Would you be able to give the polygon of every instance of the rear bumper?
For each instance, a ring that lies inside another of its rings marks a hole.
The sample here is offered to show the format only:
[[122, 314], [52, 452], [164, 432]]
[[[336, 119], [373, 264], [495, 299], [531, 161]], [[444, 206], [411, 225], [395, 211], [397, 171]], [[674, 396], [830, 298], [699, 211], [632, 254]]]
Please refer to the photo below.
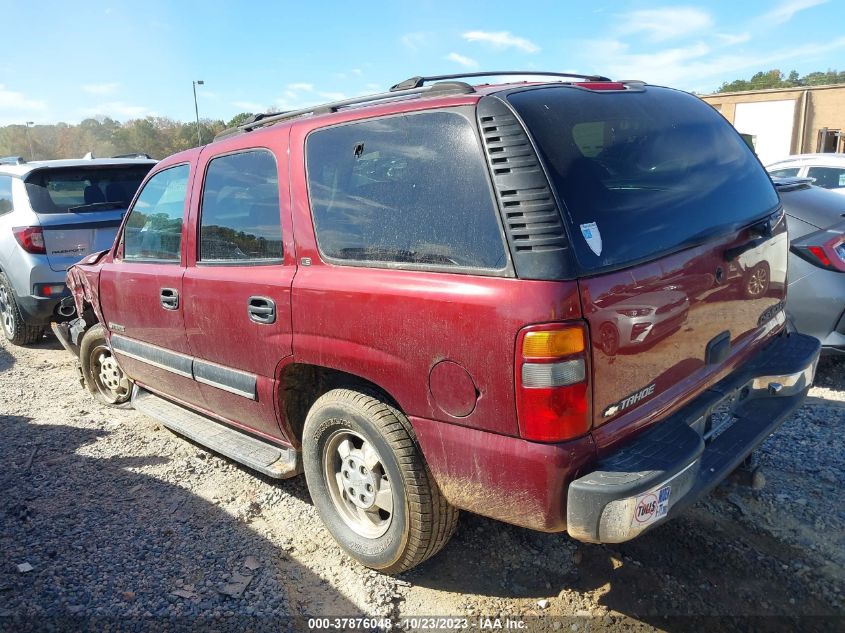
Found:
[[42, 298], [29, 295], [25, 296], [16, 297], [18, 307], [25, 322], [31, 325], [46, 325], [58, 317], [57, 313], [57, 309], [62, 297], [52, 298]]
[[677, 413], [641, 434], [618, 451], [597, 463], [591, 472], [573, 481], [568, 487], [566, 510], [567, 531], [575, 538], [587, 542], [613, 543], [627, 541], [675, 516], [712, 489], [728, 475], [802, 403], [814, 377], [820, 346], [818, 339], [798, 333], [778, 338], [750, 362], [724, 379]]

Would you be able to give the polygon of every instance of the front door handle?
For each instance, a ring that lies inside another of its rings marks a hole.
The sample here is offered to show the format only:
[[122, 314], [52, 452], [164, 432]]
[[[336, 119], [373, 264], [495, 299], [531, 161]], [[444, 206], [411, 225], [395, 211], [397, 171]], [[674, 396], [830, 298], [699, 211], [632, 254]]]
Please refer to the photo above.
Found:
[[179, 294], [177, 290], [172, 288], [162, 288], [160, 291], [160, 303], [163, 308], [167, 310], [177, 310], [179, 307]]
[[275, 302], [270, 298], [258, 296], [251, 296], [248, 300], [248, 304], [247, 309], [250, 320], [256, 323], [263, 324], [271, 324], [275, 322], [276, 318], [276, 309]]

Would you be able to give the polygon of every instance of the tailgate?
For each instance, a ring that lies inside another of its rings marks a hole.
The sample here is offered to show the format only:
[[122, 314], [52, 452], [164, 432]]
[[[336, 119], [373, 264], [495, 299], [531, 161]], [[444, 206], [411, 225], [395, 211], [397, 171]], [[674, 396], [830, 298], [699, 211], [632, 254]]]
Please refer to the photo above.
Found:
[[125, 210], [108, 210], [110, 211], [97, 212], [49, 214], [37, 214], [43, 231], [48, 261], [51, 269], [55, 271], [63, 271], [89, 253], [109, 249], [111, 247]]
[[582, 303], [590, 328], [593, 361], [594, 427], [624, 416], [637, 426], [692, 398], [729, 371], [749, 353], [764, 343], [783, 323], [782, 311], [786, 285], [787, 237], [782, 219], [769, 237], [759, 243], [749, 228], [732, 235], [625, 271], [589, 278], [580, 282]]
[[577, 265], [583, 313], [589, 324], [592, 352], [593, 428], [613, 423], [595, 436], [600, 450], [686, 402], [717, 381], [783, 327], [788, 245], [783, 211], [771, 181], [748, 146], [724, 118], [697, 97], [677, 91], [637, 83], [613, 85], [614, 90], [594, 89], [586, 85], [527, 88], [509, 94], [507, 98], [530, 130], [544, 160], [551, 184], [562, 203], [561, 210]]

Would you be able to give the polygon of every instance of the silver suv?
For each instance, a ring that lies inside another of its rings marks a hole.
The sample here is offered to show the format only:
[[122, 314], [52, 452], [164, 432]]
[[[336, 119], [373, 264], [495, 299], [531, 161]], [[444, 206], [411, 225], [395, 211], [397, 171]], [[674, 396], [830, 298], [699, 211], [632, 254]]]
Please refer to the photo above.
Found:
[[121, 220], [140, 183], [156, 162], [144, 154], [129, 158], [91, 158], [26, 162], [22, 157], [0, 158], [0, 321], [3, 333], [8, 340], [19, 345], [30, 343], [40, 338], [52, 319], [62, 320], [58, 312], [61, 299], [69, 294], [65, 283], [66, 269], [89, 253], [110, 248]]

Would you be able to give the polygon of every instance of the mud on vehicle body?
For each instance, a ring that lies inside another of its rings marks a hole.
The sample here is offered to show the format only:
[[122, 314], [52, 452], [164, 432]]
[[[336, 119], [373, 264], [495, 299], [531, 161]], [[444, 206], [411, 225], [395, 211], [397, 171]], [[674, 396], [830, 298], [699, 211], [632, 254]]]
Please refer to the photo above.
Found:
[[624, 542], [671, 518], [733, 471], [801, 403], [812, 381], [819, 350], [818, 340], [784, 331], [787, 234], [780, 202], [767, 175], [741, 138], [716, 112], [691, 95], [642, 83], [563, 75], [560, 82], [472, 86], [451, 77], [409, 79], [387, 93], [251, 120], [208, 145], [163, 159], [146, 180], [110, 251], [70, 270], [71, 288], [85, 323], [57, 331], [71, 351], [78, 344], [86, 385], [105, 402], [130, 401], [169, 428], [271, 477], [286, 478], [304, 471], [312, 498], [327, 528], [349, 554], [369, 566], [394, 574], [420, 563], [445, 545], [462, 509], [538, 530], [568, 533], [587, 542]]

